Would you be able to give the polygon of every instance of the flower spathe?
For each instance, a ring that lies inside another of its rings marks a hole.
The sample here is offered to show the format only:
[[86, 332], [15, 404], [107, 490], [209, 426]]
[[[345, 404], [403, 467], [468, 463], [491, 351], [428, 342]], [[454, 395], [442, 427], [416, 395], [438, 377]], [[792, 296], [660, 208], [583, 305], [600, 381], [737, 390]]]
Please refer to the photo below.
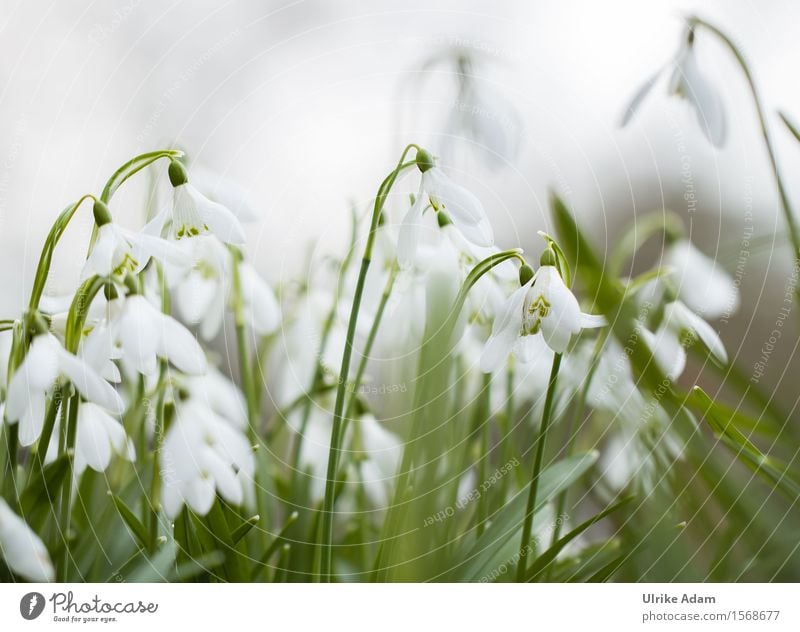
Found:
[[494, 244], [493, 230], [481, 202], [469, 191], [454, 182], [438, 167], [430, 163], [423, 171], [419, 190], [414, 202], [402, 221], [398, 236], [397, 258], [401, 268], [408, 269], [413, 265], [418, 246], [426, 197], [435, 212], [444, 211], [453, 224], [469, 241], [478, 246], [490, 247]]
[[480, 362], [481, 370], [486, 373], [494, 372], [502, 366], [508, 355], [513, 352], [523, 363], [536, 353], [535, 346], [539, 343], [534, 337], [540, 333], [548, 347], [557, 353], [564, 353], [572, 336], [585, 328], [595, 328], [607, 324], [604, 317], [582, 313], [576, 298], [566, 286], [555, 266], [546, 265], [540, 267], [532, 279], [523, 285], [510, 296], [495, 323], [491, 335], [486, 344]]
[[716, 88], [699, 67], [694, 47], [694, 32], [689, 28], [675, 58], [649, 78], [637, 91], [626, 109], [621, 122], [624, 127], [631, 120], [664, 71], [672, 69], [667, 94], [685, 99], [693, 108], [702, 132], [714, 146], [721, 147], [725, 142], [727, 130], [726, 116], [722, 101]]
[[54, 580], [55, 572], [47, 550], [39, 536], [9, 507], [5, 500], [0, 497], [0, 552], [9, 568], [15, 573], [28, 581], [37, 582], [48, 582]]
[[84, 360], [68, 352], [52, 334], [46, 333], [35, 336], [23, 361], [10, 380], [6, 402], [6, 418], [10, 423], [19, 422], [19, 442], [26, 447], [35, 442], [41, 434], [45, 413], [46, 399], [59, 376], [65, 376], [85, 399], [98, 405], [115, 414], [121, 414], [124, 409], [122, 399], [113, 387], [106, 381]]

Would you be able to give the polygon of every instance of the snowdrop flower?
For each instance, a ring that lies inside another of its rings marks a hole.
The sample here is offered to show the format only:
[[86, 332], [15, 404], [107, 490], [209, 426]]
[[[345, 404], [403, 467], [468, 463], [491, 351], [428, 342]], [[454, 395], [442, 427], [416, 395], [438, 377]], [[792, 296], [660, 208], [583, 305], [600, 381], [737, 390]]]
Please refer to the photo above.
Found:
[[113, 276], [124, 276], [125, 272], [139, 273], [145, 266], [151, 257], [177, 265], [186, 265], [189, 258], [173, 243], [143, 231], [135, 233], [124, 228], [113, 222], [107, 206], [98, 199], [94, 205], [94, 214], [97, 231], [97, 238], [88, 257], [81, 277], [86, 278], [94, 274], [105, 277]]
[[705, 321], [680, 301], [675, 301], [666, 305], [662, 322], [655, 333], [646, 330], [642, 331], [643, 337], [648, 344], [659, 367], [674, 382], [684, 371], [687, 359], [687, 355], [684, 345], [684, 336], [687, 331], [691, 337], [698, 337], [716, 359], [723, 363], [727, 362], [727, 355], [723, 344], [717, 332]]
[[495, 321], [491, 336], [487, 342], [481, 358], [481, 370], [486, 373], [494, 372], [501, 367], [511, 351], [524, 363], [536, 356], [539, 342], [535, 335], [540, 333], [547, 345], [556, 353], [564, 353], [573, 334], [579, 333], [583, 328], [593, 328], [605, 326], [605, 317], [581, 313], [578, 301], [564, 283], [555, 265], [542, 265], [534, 275], [528, 265], [520, 269], [521, 287], [509, 297], [500, 316]]
[[[447, 127], [450, 131], [448, 138], [465, 137], [474, 148], [481, 150], [481, 154], [488, 166], [495, 169], [516, 158], [519, 152], [521, 137], [521, 119], [513, 107], [498, 94], [482, 89], [477, 80], [471, 59], [460, 54], [456, 60], [459, 83], [459, 91], [452, 108]], [[447, 147], [448, 153], [452, 153], [452, 147]]]
[[681, 239], [669, 246], [665, 258], [665, 265], [672, 269], [670, 278], [676, 286], [679, 298], [692, 310], [708, 319], [716, 319], [734, 312], [738, 309], [740, 302], [739, 292], [736, 284], [729, 274], [717, 263], [701, 252], [688, 239]]
[[190, 184], [184, 167], [177, 161], [172, 160], [168, 171], [173, 190], [173, 205], [156, 216], [145, 229], [150, 234], [161, 233], [166, 226], [170, 238], [178, 240], [212, 233], [225, 243], [236, 244], [243, 244], [246, 239], [244, 229], [235, 215], [226, 207], [219, 203], [211, 201]]
[[[199, 324], [201, 336], [208, 341], [216, 336], [222, 325], [226, 308], [232, 301], [232, 267], [235, 263], [232, 255], [220, 240], [212, 236], [194, 239], [194, 264], [191, 268], [177, 271], [179, 277], [176, 284], [175, 301], [181, 317], [188, 323]], [[274, 292], [268, 283], [262, 278], [251, 264], [241, 260], [238, 265], [244, 311], [247, 324], [260, 336], [272, 334], [280, 325], [280, 309]], [[171, 272], [169, 276], [175, 278], [175, 274]]]
[[198, 189], [211, 199], [229, 208], [241, 222], [255, 222], [262, 216], [257, 209], [250, 191], [243, 187], [238, 182], [197, 163], [192, 163], [192, 181]]
[[167, 360], [184, 373], [197, 375], [206, 372], [206, 361], [204, 352], [193, 335], [185, 327], [172, 317], [163, 313], [153, 305], [142, 295], [132, 295], [126, 298], [118, 314], [111, 320], [112, 334], [121, 351], [123, 362], [145, 376], [156, 373], [158, 357]]
[[686, 99], [695, 111], [701, 129], [706, 137], [714, 146], [719, 147], [724, 144], [726, 136], [726, 118], [721, 99], [715, 86], [699, 68], [694, 48], [694, 29], [688, 28], [676, 57], [650, 77], [635, 94], [623, 116], [622, 125], [626, 125], [632, 118], [663, 72], [671, 68], [672, 71], [668, 86], [668, 94]]
[[135, 449], [133, 443], [127, 436], [122, 424], [100, 407], [90, 402], [85, 402], [79, 407], [77, 426], [75, 450], [75, 470], [77, 475], [81, 474], [87, 466], [98, 472], [104, 472], [110, 464], [112, 454], [116, 454], [129, 461], [135, 461]]
[[117, 391], [97, 373], [88, 363], [64, 349], [56, 338], [50, 332], [34, 336], [27, 354], [9, 383], [6, 405], [6, 418], [10, 423], [19, 422], [19, 440], [24, 447], [33, 444], [41, 434], [45, 414], [46, 398], [59, 376], [65, 376], [85, 399], [98, 405], [115, 414], [121, 414], [125, 408]]
[[238, 505], [245, 499], [244, 481], [252, 480], [255, 467], [253, 451], [244, 434], [200, 402], [190, 399], [176, 405], [175, 419], [168, 432], [160, 455], [163, 479], [162, 500], [167, 517], [174, 519], [185, 504], [199, 515], [206, 515], [212, 506], [217, 492], [228, 502]]
[[0, 550], [9, 568], [18, 575], [29, 581], [36, 582], [46, 582], [53, 581], [55, 574], [47, 549], [37, 534], [15, 513], [11, 509], [6, 502], [0, 497]]
[[241, 430], [246, 428], [248, 420], [246, 402], [241, 392], [233, 382], [225, 376], [215, 367], [210, 367], [205, 374], [198, 376], [186, 376], [181, 381], [181, 386], [188, 392], [191, 399], [201, 402], [212, 411], [229, 422], [233, 426]]
[[494, 242], [493, 232], [483, 207], [477, 197], [462, 187], [452, 182], [442, 170], [435, 165], [433, 157], [425, 151], [420, 149], [417, 154], [417, 163], [422, 174], [419, 192], [411, 208], [402, 221], [398, 237], [397, 255], [401, 268], [407, 269], [413, 265], [418, 245], [423, 213], [426, 207], [426, 193], [427, 200], [436, 212], [444, 211], [455, 226], [469, 241], [479, 246], [491, 246]]

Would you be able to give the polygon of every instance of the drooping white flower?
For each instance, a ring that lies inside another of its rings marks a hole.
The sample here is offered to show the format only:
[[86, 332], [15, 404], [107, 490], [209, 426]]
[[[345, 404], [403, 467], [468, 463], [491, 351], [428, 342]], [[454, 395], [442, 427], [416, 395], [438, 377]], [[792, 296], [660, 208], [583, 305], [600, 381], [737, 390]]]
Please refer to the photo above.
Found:
[[225, 243], [236, 244], [243, 244], [246, 240], [244, 229], [236, 216], [225, 206], [206, 197], [190, 184], [185, 170], [179, 162], [171, 161], [168, 174], [173, 187], [173, 205], [159, 213], [146, 227], [145, 231], [150, 234], [160, 234], [165, 230], [172, 239], [179, 240], [209, 234], [213, 234]]
[[200, 402], [191, 399], [176, 404], [175, 418], [167, 434], [160, 456], [163, 483], [162, 500], [167, 517], [176, 518], [184, 504], [200, 515], [206, 515], [212, 506], [217, 492], [228, 502], [238, 505], [244, 501], [246, 495], [245, 484], [252, 480], [255, 466], [253, 451], [244, 434]]
[[648, 344], [659, 367], [672, 380], [676, 380], [683, 372], [686, 366], [687, 356], [686, 350], [683, 344], [687, 333], [693, 338], [697, 337], [706, 346], [713, 356], [723, 363], [727, 362], [727, 355], [723, 344], [718, 334], [709, 324], [680, 301], [674, 301], [665, 306], [663, 319], [655, 333], [646, 330], [642, 331], [643, 337]]
[[402, 221], [398, 237], [397, 255], [401, 268], [407, 269], [413, 265], [418, 245], [424, 210], [429, 202], [435, 212], [443, 211], [465, 238], [479, 246], [492, 246], [494, 242], [492, 227], [480, 201], [471, 192], [456, 184], [437, 166], [426, 152], [421, 149], [418, 153], [418, 163], [422, 172], [420, 187], [414, 202]]
[[256, 207], [257, 206], [250, 191], [244, 187], [238, 182], [222, 174], [196, 163], [192, 163], [192, 181], [196, 188], [212, 200], [221, 204], [232, 211], [241, 222], [249, 223], [257, 221], [261, 216]]
[[668, 95], [684, 98], [694, 109], [700, 128], [709, 141], [718, 148], [724, 144], [726, 136], [726, 118], [722, 101], [715, 86], [701, 70], [698, 64], [694, 47], [694, 31], [690, 27], [683, 37], [682, 44], [675, 57], [646, 81], [635, 94], [624, 114], [621, 123], [624, 127], [632, 118], [663, 72], [672, 69], [668, 87]]
[[114, 388], [107, 382], [85, 361], [67, 351], [52, 334], [44, 333], [34, 337], [23, 361], [10, 380], [6, 403], [6, 418], [10, 423], [19, 422], [19, 439], [21, 444], [27, 446], [35, 442], [41, 433], [45, 413], [46, 399], [59, 376], [65, 376], [85, 399], [98, 405], [115, 414], [121, 414], [125, 408], [122, 400]]
[[581, 313], [578, 301], [563, 281], [557, 269], [550, 265], [542, 265], [530, 280], [519, 288], [509, 297], [501, 314], [495, 321], [492, 334], [486, 344], [481, 360], [481, 368], [485, 373], [493, 372], [502, 366], [509, 353], [513, 352], [522, 361], [535, 356], [537, 342], [534, 336], [540, 333], [548, 346], [557, 353], [564, 353], [572, 336], [585, 328], [596, 328], [606, 324], [605, 317]]
[[[234, 300], [232, 275], [234, 258], [224, 244], [215, 237], [208, 236], [193, 240], [193, 266], [170, 272], [171, 281], [175, 288], [175, 301], [179, 314], [186, 323], [199, 324], [200, 334], [206, 341], [216, 336], [222, 325], [226, 308], [231, 307]], [[273, 333], [280, 324], [280, 309], [273, 290], [249, 262], [243, 261], [238, 263], [238, 269], [246, 324], [250, 326], [256, 334], [263, 336]]]
[[121, 349], [121, 357], [125, 365], [130, 366], [143, 375], [151, 375], [156, 372], [159, 358], [167, 360], [184, 373], [197, 375], [205, 372], [207, 366], [204, 352], [193, 335], [180, 323], [172, 317], [163, 313], [141, 295], [133, 295], [126, 298], [121, 308], [110, 324], [114, 339]]
[[5, 500], [0, 497], [0, 552], [11, 570], [18, 575], [29, 581], [36, 582], [46, 582], [53, 581], [55, 574], [54, 569], [47, 550], [39, 536], [9, 507]]
[[75, 470], [77, 475], [81, 473], [88, 467], [98, 472], [104, 472], [110, 464], [112, 454], [116, 454], [129, 461], [135, 461], [135, 449], [133, 443], [126, 433], [121, 423], [97, 405], [90, 402], [84, 402], [79, 407], [76, 433], [75, 454]]
[[716, 319], [736, 312], [740, 304], [739, 292], [736, 284], [729, 274], [716, 262], [708, 257], [699, 250], [686, 238], [675, 242], [668, 247], [664, 262], [672, 271], [669, 276], [676, 288], [679, 298], [693, 311], [709, 319]]
[[175, 265], [186, 265], [189, 261], [184, 252], [173, 243], [149, 233], [145, 230], [135, 233], [113, 222], [106, 206], [98, 200], [95, 204], [95, 222], [98, 227], [96, 240], [88, 257], [82, 273], [83, 279], [95, 274], [105, 277], [112, 276], [123, 276], [126, 272], [139, 273], [145, 266], [151, 257]]
[[203, 404], [218, 415], [226, 419], [230, 424], [239, 429], [245, 429], [247, 425], [247, 409], [244, 397], [239, 389], [232, 381], [221, 373], [217, 368], [212, 366], [205, 374], [197, 376], [184, 376], [180, 385], [188, 391], [190, 398]]

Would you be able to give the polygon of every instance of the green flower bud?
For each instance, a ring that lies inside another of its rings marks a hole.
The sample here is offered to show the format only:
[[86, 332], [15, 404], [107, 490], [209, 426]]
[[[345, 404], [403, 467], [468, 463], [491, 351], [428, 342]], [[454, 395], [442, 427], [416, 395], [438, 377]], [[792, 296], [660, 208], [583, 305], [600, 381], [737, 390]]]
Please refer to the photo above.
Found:
[[525, 264], [520, 267], [519, 272], [519, 278], [520, 286], [523, 286], [530, 282], [534, 275], [534, 270], [529, 264]]
[[439, 227], [442, 228], [452, 223], [452, 221], [447, 214], [440, 210], [436, 215]]
[[97, 199], [94, 203], [93, 208], [93, 213], [96, 225], [100, 227], [105, 225], [111, 223], [112, 219], [110, 211], [107, 205], [101, 200]]
[[184, 167], [178, 160], [171, 160], [168, 169], [168, 173], [170, 181], [173, 187], [177, 187], [187, 183], [188, 181], [188, 177]]
[[423, 173], [427, 171], [435, 166], [435, 162], [433, 156], [427, 151], [423, 149], [418, 149], [416, 156], [416, 163], [420, 171]]
[[557, 257], [555, 252], [549, 247], [543, 251], [540, 257], [540, 266], [550, 266], [557, 267]]

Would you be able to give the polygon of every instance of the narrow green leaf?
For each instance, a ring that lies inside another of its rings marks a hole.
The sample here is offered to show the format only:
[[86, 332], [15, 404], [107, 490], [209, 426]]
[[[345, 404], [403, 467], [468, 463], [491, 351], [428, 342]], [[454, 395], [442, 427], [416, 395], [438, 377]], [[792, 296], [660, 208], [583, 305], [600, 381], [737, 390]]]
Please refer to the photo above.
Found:
[[255, 515], [243, 521], [243, 522], [231, 532], [231, 538], [234, 545], [245, 537], [253, 527], [260, 519], [259, 515]]
[[616, 511], [632, 500], [633, 496], [628, 496], [618, 501], [607, 508], [582, 523], [562, 537], [552, 546], [541, 554], [527, 570], [527, 577], [526, 581], [536, 581], [541, 575], [552, 561], [554, 561], [563, 548], [583, 532], [610, 514]]
[[132, 532], [142, 547], [147, 547], [149, 538], [148, 532], [146, 528], [122, 499], [111, 493], [112, 500], [120, 516]]
[[[467, 552], [461, 549], [450, 563], [453, 570], [447, 577], [452, 581], [477, 581], [490, 576], [492, 572], [504, 565], [508, 565], [518, 551], [522, 526], [525, 515], [527, 500], [527, 487], [523, 489], [493, 516], [490, 516], [490, 524], [481, 536]], [[540, 480], [539, 495], [535, 512], [540, 512], [547, 502], [578, 480], [597, 461], [598, 453], [594, 451], [561, 460], [543, 471]], [[535, 516], [534, 529], [536, 528], [536, 514]]]

